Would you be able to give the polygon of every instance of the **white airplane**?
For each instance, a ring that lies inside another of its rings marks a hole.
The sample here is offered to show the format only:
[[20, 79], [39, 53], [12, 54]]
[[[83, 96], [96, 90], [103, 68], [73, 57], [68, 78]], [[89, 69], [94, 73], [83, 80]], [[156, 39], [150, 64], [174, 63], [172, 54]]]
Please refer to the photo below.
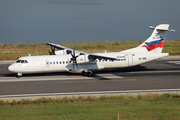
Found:
[[[154, 30], [152, 34], [147, 40], [137, 47], [119, 52], [92, 53], [88, 53], [75, 50], [51, 43], [47, 43], [47, 45], [51, 46], [52, 52], [49, 51], [50, 55], [38, 56], [28, 56], [19, 58], [16, 62], [12, 64], [7, 68], [9, 71], [17, 73], [17, 77], [21, 77], [23, 73], [36, 73], [57, 72], [64, 72], [66, 71], [76, 73], [82, 73], [82, 75], [86, 75], [90, 77], [93, 76], [93, 71], [110, 68], [120, 68], [133, 66], [137, 65], [154, 60], [163, 57], [170, 55], [167, 53], [162, 53], [162, 51], [165, 39], [166, 33], [168, 31], [174, 31], [173, 29], [169, 30], [169, 24], [161, 24], [155, 27], [150, 26], [150, 28]], [[55, 52], [55, 48], [59, 49], [61, 50], [56, 51]]]

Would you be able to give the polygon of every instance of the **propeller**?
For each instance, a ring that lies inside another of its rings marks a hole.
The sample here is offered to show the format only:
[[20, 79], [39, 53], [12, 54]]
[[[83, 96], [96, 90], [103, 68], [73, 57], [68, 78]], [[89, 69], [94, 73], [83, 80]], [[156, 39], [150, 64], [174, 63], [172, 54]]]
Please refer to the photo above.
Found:
[[80, 53], [80, 54], [76, 56], [75, 53], [75, 49], [73, 49], [73, 54], [72, 51], [68, 53], [71, 53], [72, 59], [71, 57], [70, 63], [73, 62], [73, 69], [74, 71], [74, 66], [76, 63], [76, 66], [78, 69], [77, 58], [78, 57], [81, 55], [86, 55], [84, 53]]
[[74, 69], [74, 65], [76, 64], [77, 69], [78, 67], [77, 60], [76, 60], [78, 56], [79, 58], [79, 55], [75, 56], [75, 49], [73, 49], [73, 53], [71, 52], [72, 59], [71, 57], [70, 63], [73, 62], [73, 71]]
[[[53, 47], [51, 46], [51, 51], [48, 51], [50, 55], [55, 55], [55, 47]], [[52, 51], [52, 52], [51, 51]]]

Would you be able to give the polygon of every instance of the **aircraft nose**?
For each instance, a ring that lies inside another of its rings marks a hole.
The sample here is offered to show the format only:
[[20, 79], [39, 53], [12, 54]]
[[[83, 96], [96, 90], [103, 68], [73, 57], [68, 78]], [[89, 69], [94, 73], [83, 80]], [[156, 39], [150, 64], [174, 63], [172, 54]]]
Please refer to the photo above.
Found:
[[7, 68], [7, 70], [12, 71], [13, 71], [13, 69], [11, 65]]

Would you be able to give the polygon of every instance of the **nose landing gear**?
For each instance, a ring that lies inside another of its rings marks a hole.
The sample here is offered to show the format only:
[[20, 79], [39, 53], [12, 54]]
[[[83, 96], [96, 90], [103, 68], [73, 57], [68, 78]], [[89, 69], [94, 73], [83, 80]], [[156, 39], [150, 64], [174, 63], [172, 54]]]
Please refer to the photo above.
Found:
[[20, 78], [22, 75], [22, 73], [17, 73], [17, 78]]

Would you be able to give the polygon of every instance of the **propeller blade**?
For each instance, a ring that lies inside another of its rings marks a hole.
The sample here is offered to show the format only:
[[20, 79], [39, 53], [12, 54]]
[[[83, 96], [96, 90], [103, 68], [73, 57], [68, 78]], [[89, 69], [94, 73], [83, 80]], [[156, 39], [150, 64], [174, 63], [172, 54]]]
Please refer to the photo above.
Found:
[[74, 69], [74, 62], [73, 64], [73, 71]]
[[76, 62], [75, 60], [76, 66], [78, 68], [77, 60]]
[[74, 58], [75, 56], [75, 47], [73, 50]]
[[80, 56], [79, 55], [75, 56], [75, 47], [71, 53], [72, 59], [71, 57], [70, 63], [73, 62], [73, 69], [74, 71], [75, 66], [75, 64], [78, 69], [78, 64], [76, 59], [78, 59], [76, 58]]
[[52, 46], [52, 52], [54, 56], [55, 54], [55, 47], [53, 48]]
[[73, 61], [73, 71], [74, 69], [75, 61]]
[[51, 45], [51, 51], [48, 51], [50, 55], [55, 55], [55, 46], [54, 49]]
[[48, 51], [51, 56], [52, 54], [52, 52]]

